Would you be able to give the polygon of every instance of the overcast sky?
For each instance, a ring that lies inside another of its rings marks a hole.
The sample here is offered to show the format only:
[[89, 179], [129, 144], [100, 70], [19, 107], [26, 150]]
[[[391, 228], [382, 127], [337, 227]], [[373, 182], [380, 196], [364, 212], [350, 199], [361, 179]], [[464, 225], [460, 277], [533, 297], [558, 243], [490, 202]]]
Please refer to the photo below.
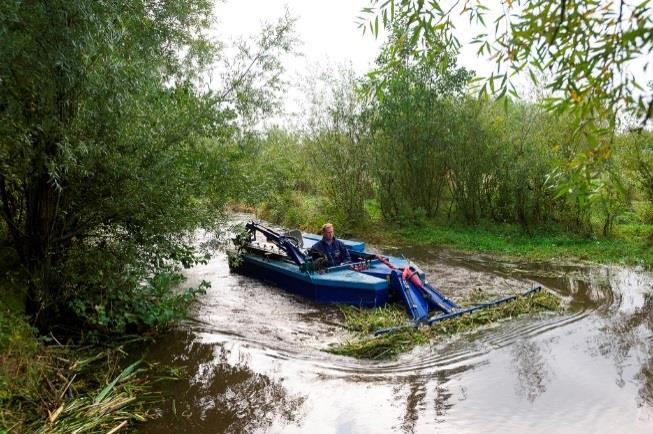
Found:
[[219, 32], [222, 36], [231, 38], [241, 35], [256, 34], [263, 21], [273, 22], [283, 15], [286, 5], [291, 15], [297, 19], [296, 28], [298, 37], [303, 43], [301, 50], [305, 56], [292, 60], [287, 66], [290, 71], [303, 70], [307, 64], [314, 63], [339, 62], [350, 61], [358, 73], [365, 73], [372, 64], [381, 42], [368, 35], [364, 36], [356, 24], [356, 17], [360, 15], [360, 10], [369, 3], [365, 0], [331, 0], [327, 2], [314, 0], [228, 0], [224, 3], [217, 3], [216, 11], [219, 21]]
[[[336, 66], [350, 63], [356, 73], [362, 75], [370, 70], [383, 42], [383, 38], [376, 39], [368, 31], [364, 36], [357, 24], [362, 8], [369, 6], [369, 0], [331, 0], [327, 2], [320, 0], [224, 0], [216, 3], [216, 13], [218, 20], [218, 39], [225, 41], [258, 33], [263, 22], [276, 22], [288, 8], [291, 16], [297, 18], [296, 27], [297, 36], [303, 43], [300, 49], [304, 56], [286, 59], [287, 81], [296, 83], [318, 67]], [[494, 66], [486, 60], [478, 58], [474, 52], [475, 48], [467, 45], [465, 40], [478, 33], [478, 29], [469, 29], [467, 21], [454, 17], [457, 27], [457, 32], [463, 45], [463, 50], [458, 58], [458, 63], [482, 75], [490, 73]], [[287, 111], [297, 111], [298, 101], [303, 97], [297, 88], [290, 89], [285, 100]]]
[[[262, 22], [274, 22], [283, 15], [287, 6], [291, 16], [297, 18], [296, 29], [297, 36], [303, 43], [300, 50], [304, 56], [286, 59], [285, 65], [288, 72], [287, 80], [296, 84], [300, 79], [315, 71], [316, 66], [321, 68], [350, 63], [357, 74], [362, 75], [371, 69], [383, 40], [374, 38], [368, 31], [364, 36], [357, 24], [357, 19], [361, 14], [361, 9], [370, 5], [369, 0], [331, 0], [326, 2], [322, 0], [223, 0], [216, 3], [216, 14], [218, 18], [218, 38], [224, 41], [258, 33]], [[477, 47], [468, 44], [472, 37], [482, 31], [488, 31], [492, 29], [470, 28], [467, 17], [461, 18], [455, 12], [452, 17], [456, 26], [456, 33], [463, 47], [458, 57], [458, 64], [474, 71], [480, 76], [488, 76], [495, 68], [495, 64], [474, 54]], [[523, 97], [527, 97], [533, 87], [524, 76], [514, 80]], [[644, 60], [638, 59], [630, 70], [637, 76], [642, 76], [641, 84], [647, 84], [647, 74], [642, 71]], [[285, 99], [288, 110], [292, 111], [297, 105], [292, 98], [302, 98], [300, 93], [297, 88], [290, 90]], [[492, 22], [494, 18], [490, 10], [485, 22]]]

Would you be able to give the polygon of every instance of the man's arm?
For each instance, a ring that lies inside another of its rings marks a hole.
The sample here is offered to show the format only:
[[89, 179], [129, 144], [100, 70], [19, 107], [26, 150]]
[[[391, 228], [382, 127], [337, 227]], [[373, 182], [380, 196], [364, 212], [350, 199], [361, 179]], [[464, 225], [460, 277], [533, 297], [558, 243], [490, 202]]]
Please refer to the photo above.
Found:
[[324, 250], [322, 247], [321, 241], [319, 241], [312, 246], [311, 246], [309, 250], [309, 254], [311, 253], [315, 253], [323, 255], [325, 254]]
[[351, 257], [348, 250], [344, 244], [345, 243], [340, 242], [340, 247], [342, 251], [343, 262], [351, 262]]

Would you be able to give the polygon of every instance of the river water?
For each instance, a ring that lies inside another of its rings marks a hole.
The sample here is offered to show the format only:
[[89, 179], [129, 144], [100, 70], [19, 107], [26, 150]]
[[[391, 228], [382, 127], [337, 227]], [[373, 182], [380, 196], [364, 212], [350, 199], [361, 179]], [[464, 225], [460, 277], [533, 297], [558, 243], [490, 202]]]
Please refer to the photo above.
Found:
[[165, 400], [159, 404], [156, 418], [141, 427], [145, 433], [475, 433], [653, 433], [653, 274], [628, 267], [499, 261], [490, 257], [455, 253], [445, 250], [404, 246], [400, 249], [377, 246], [378, 250], [387, 254], [403, 253], [422, 267], [433, 283], [454, 300], [469, 290], [516, 292], [538, 282], [561, 296], [569, 307], [563, 314], [549, 313], [519, 317], [467, 334], [435, 341], [391, 361], [374, 362], [332, 355], [322, 350], [347, 338], [338, 307], [317, 305], [259, 281], [229, 272], [225, 253], [218, 252], [209, 263], [190, 270], [187, 284], [196, 286], [202, 279], [211, 282], [211, 289], [197, 302], [190, 319], [146, 350], [148, 360], [184, 368], [184, 379], [160, 385]]

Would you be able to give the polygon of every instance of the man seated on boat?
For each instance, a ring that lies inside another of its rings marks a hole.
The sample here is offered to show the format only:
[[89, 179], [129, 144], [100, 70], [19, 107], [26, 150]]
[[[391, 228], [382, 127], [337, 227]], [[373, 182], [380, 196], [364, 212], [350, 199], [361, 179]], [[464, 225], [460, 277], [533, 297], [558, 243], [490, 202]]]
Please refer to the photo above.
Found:
[[326, 258], [328, 267], [339, 265], [345, 263], [351, 262], [351, 258], [349, 253], [345, 246], [342, 242], [335, 238], [333, 224], [327, 223], [322, 226], [321, 232], [322, 234], [322, 239], [313, 245], [310, 250], [310, 253], [315, 253], [323, 255]]

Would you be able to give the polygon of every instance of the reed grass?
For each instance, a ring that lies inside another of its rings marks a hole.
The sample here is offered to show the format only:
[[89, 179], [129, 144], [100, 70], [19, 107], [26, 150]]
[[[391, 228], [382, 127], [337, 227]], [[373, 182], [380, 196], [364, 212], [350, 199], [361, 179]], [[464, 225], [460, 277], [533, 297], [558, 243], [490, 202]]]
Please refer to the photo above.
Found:
[[104, 433], [131, 430], [134, 424], [148, 419], [150, 415], [146, 409], [151, 402], [160, 398], [150, 389], [150, 384], [156, 380], [157, 371], [139, 361], [121, 369], [128, 355], [120, 345], [112, 348], [84, 347], [63, 345], [55, 339], [53, 344], [46, 344], [36, 339], [27, 324], [19, 317], [9, 317], [4, 310], [0, 323], [13, 323], [16, 331], [2, 334], [0, 360], [0, 433]]
[[[541, 291], [525, 297], [519, 297], [514, 301], [434, 324], [430, 327], [413, 328], [402, 305], [389, 305], [374, 309], [360, 309], [348, 306], [341, 308], [345, 321], [345, 327], [354, 334], [352, 339], [328, 349], [331, 353], [365, 359], [379, 360], [395, 358], [400, 354], [444, 336], [450, 336], [475, 330], [498, 321], [538, 312], [551, 311], [556, 312], [562, 309], [561, 299], [556, 295], [547, 291]], [[460, 305], [472, 305], [490, 301], [485, 293], [483, 299], [477, 294], [472, 294], [465, 300], [461, 301]], [[374, 337], [372, 333], [381, 328], [397, 328], [394, 332]]]
[[60, 403], [56, 410], [48, 412], [48, 419], [34, 432], [38, 434], [53, 433], [69, 434], [90, 433], [114, 433], [129, 427], [130, 423], [146, 421], [151, 415], [145, 410], [145, 403], [153, 400], [157, 397], [151, 392], [148, 380], [140, 374], [144, 373], [146, 369], [136, 369], [141, 363], [140, 359], [126, 368], [108, 384], [98, 392], [92, 389], [84, 394]]

